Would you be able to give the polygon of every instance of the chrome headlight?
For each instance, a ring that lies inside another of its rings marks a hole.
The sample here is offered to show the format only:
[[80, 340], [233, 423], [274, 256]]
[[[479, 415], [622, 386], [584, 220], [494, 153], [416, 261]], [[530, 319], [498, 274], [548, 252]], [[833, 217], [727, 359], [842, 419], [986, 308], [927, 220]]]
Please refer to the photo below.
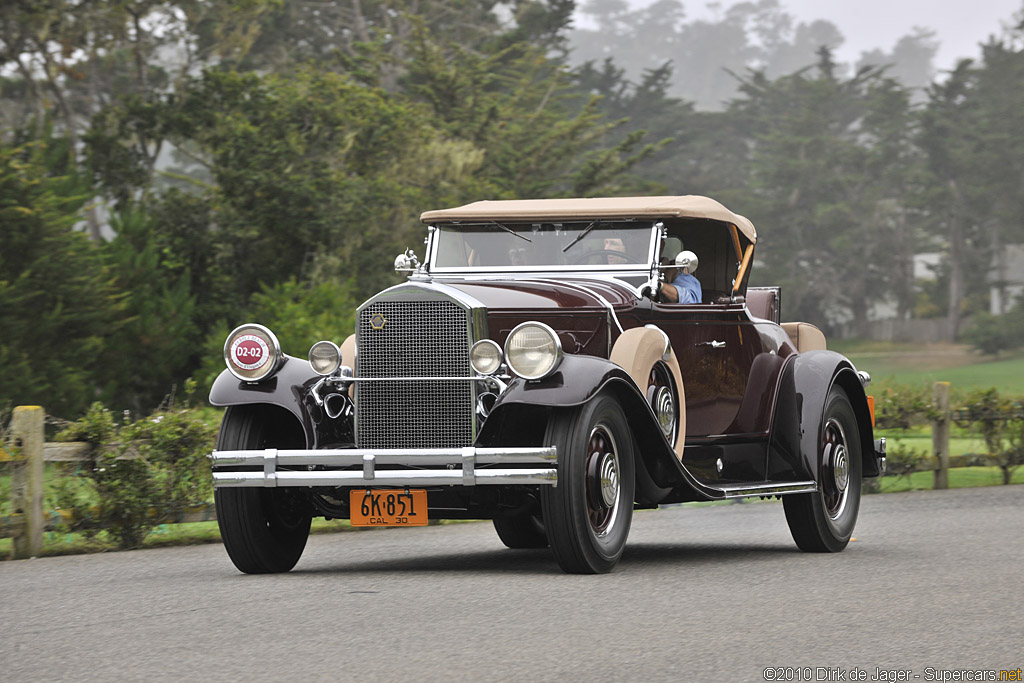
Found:
[[224, 346], [224, 357], [227, 368], [238, 379], [249, 382], [255, 382], [267, 378], [277, 370], [280, 364], [282, 357], [279, 341], [271, 331], [263, 326], [255, 324], [245, 324], [236, 328], [228, 336]]
[[502, 351], [496, 342], [488, 339], [477, 341], [472, 347], [470, 353], [470, 362], [474, 370], [481, 375], [490, 375], [494, 373], [499, 369], [502, 359]]
[[317, 342], [311, 347], [308, 357], [309, 363], [314, 372], [323, 376], [328, 376], [332, 374], [340, 367], [342, 360], [340, 348], [334, 343], [326, 340]]
[[544, 378], [554, 372], [562, 358], [562, 348], [558, 337], [552, 328], [540, 322], [527, 322], [519, 325], [513, 329], [506, 341], [505, 350], [505, 357], [510, 370], [523, 379], [532, 380]]

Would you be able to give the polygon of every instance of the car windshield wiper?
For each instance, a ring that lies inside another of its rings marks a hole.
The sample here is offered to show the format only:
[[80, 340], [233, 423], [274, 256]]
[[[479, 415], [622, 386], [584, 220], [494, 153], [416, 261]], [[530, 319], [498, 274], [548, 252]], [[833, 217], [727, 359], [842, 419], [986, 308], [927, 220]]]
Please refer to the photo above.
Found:
[[594, 229], [598, 222], [593, 220], [575, 239], [562, 249], [564, 254], [570, 248], [583, 239], [587, 234]]
[[495, 221], [490, 221], [489, 224], [497, 227], [526, 241], [531, 243], [533, 242], [529, 238], [502, 224]]

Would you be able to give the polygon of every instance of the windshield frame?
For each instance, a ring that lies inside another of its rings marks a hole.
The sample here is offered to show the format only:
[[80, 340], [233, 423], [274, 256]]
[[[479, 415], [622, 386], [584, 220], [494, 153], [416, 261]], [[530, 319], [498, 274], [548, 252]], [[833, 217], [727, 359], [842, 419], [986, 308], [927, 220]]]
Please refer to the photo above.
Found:
[[[545, 273], [575, 273], [580, 272], [609, 274], [616, 273], [649, 273], [660, 247], [661, 221], [626, 219], [617, 220], [580, 218], [572, 221], [560, 221], [556, 224], [573, 226], [567, 233], [575, 237], [590, 226], [592, 229], [595, 223], [608, 224], [620, 224], [625, 228], [639, 232], [643, 230], [648, 230], [648, 247], [644, 262], [611, 264], [520, 265], [452, 266], [438, 266], [437, 261], [441, 235], [444, 228], [472, 227], [477, 226], [500, 232], [511, 227], [542, 225], [539, 221], [505, 222], [495, 226], [493, 221], [474, 221], [437, 223], [429, 226], [425, 268], [430, 274]], [[529, 232], [517, 231], [517, 239], [531, 236]], [[565, 244], [572, 242], [570, 237]]]

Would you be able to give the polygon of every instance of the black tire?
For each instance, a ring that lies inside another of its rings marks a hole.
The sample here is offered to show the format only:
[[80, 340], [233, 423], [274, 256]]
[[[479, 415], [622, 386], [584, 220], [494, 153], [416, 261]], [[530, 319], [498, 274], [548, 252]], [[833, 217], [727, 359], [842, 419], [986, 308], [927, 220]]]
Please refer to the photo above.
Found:
[[[311, 518], [309, 503], [302, 493], [286, 488], [242, 488], [216, 488], [215, 497], [218, 523], [223, 543], [231, 560], [240, 571], [251, 574], [279, 573], [291, 570], [302, 555], [309, 533]], [[301, 447], [305, 444], [279, 443], [281, 436], [273, 434], [274, 417], [251, 407], [227, 408], [218, 437], [218, 450]]]
[[819, 457], [818, 493], [782, 496], [786, 517], [794, 540], [799, 548], [806, 552], [840, 552], [847, 546], [853, 533], [859, 510], [862, 481], [862, 452], [857, 419], [846, 393], [841, 387], [833, 385], [826, 400], [819, 440]]
[[579, 408], [554, 413], [548, 423], [545, 444], [555, 445], [558, 450], [558, 486], [541, 486], [542, 513], [549, 542], [558, 565], [568, 573], [592, 574], [609, 572], [615, 567], [624, 550], [632, 518], [635, 488], [633, 439], [624, 414], [616, 399], [604, 393]]
[[537, 515], [523, 515], [515, 517], [496, 518], [492, 520], [494, 527], [500, 539], [506, 547], [513, 549], [525, 549], [546, 548], [549, 544], [543, 523]]

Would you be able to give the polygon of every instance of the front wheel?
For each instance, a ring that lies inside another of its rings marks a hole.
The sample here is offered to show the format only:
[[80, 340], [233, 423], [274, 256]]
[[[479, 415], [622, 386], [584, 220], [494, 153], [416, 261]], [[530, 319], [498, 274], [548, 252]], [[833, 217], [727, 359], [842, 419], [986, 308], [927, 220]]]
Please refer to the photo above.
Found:
[[549, 421], [545, 443], [558, 448], [558, 481], [555, 487], [541, 486], [542, 512], [549, 542], [559, 566], [568, 573], [606, 573], [614, 568], [623, 553], [631, 522], [635, 489], [633, 439], [623, 412], [617, 401], [610, 395], [602, 394], [582, 407], [554, 413]]
[[493, 518], [493, 525], [500, 539], [507, 548], [514, 549], [531, 549], [548, 547], [548, 541], [543, 522], [537, 515], [520, 515], [515, 517]]
[[[309, 503], [302, 493], [286, 488], [255, 488], [216, 488], [215, 501], [219, 528], [225, 548], [236, 568], [245, 573], [256, 574], [287, 572], [293, 568], [302, 554], [308, 538], [311, 520]], [[218, 450], [246, 450], [295, 446], [291, 441], [298, 436], [286, 433], [287, 428], [275, 422], [274, 418], [251, 407], [227, 409], [218, 439]]]
[[819, 469], [817, 493], [782, 496], [786, 518], [795, 542], [800, 549], [806, 552], [840, 552], [848, 545], [858, 516], [862, 481], [862, 455], [857, 419], [846, 393], [841, 387], [833, 385], [826, 400], [818, 451]]

